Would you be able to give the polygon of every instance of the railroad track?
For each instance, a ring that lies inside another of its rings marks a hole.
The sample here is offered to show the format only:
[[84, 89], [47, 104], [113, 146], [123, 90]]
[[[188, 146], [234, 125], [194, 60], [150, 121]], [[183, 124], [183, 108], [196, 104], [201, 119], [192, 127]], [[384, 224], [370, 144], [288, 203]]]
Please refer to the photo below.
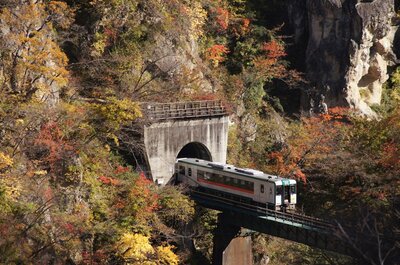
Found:
[[243, 201], [233, 199], [219, 196], [213, 193], [195, 190], [191, 190], [191, 196], [196, 200], [200, 199], [206, 202], [203, 203], [213, 204], [218, 203], [227, 206], [234, 211], [244, 211], [251, 215], [255, 215], [260, 218], [264, 218], [270, 220], [286, 223], [292, 225], [306, 227], [312, 229], [320, 230], [328, 232], [328, 233], [336, 231], [338, 227], [334, 224], [317, 218], [291, 212], [282, 212], [269, 209], [268, 208], [250, 204]]

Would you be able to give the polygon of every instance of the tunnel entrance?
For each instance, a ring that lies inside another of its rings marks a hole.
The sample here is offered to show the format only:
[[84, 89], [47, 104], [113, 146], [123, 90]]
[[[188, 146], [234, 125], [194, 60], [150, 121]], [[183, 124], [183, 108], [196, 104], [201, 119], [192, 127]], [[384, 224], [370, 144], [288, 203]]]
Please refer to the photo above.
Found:
[[212, 161], [212, 157], [207, 147], [201, 143], [197, 142], [192, 142], [184, 146], [178, 154], [177, 158], [196, 158], [205, 160], [210, 161]]

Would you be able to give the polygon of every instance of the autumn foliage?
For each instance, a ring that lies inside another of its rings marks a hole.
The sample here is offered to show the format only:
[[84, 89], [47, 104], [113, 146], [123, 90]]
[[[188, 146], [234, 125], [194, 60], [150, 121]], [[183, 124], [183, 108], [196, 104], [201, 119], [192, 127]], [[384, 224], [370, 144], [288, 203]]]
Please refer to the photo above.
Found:
[[213, 66], [216, 67], [227, 58], [224, 57], [229, 53], [229, 49], [224, 45], [218, 44], [216, 44], [207, 49], [207, 59], [210, 60]]

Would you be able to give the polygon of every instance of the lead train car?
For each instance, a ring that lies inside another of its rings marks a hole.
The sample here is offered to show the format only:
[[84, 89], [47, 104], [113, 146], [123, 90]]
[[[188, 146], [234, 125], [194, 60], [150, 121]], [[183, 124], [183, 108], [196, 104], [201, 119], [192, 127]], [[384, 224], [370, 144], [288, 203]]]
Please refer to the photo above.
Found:
[[230, 165], [191, 158], [181, 158], [176, 161], [175, 168], [176, 179], [178, 183], [184, 183], [194, 188], [201, 188], [207, 190], [211, 190], [220, 192], [221, 196], [225, 196], [239, 197], [259, 206], [264, 206], [274, 210], [284, 210], [289, 209], [294, 210], [297, 198], [296, 193], [296, 181], [292, 179], [285, 179], [277, 176], [269, 175], [257, 170], [238, 168]]

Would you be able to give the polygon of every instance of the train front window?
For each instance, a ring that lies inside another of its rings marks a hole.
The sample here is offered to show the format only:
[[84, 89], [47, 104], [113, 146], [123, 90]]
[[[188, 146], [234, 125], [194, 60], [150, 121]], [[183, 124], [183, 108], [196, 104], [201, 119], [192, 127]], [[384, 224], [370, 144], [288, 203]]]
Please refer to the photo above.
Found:
[[276, 195], [278, 196], [282, 195], [282, 186], [277, 186], [276, 189]]
[[179, 174], [184, 175], [185, 173], [185, 167], [183, 166], [179, 166]]
[[290, 190], [291, 194], [295, 194], [296, 192], [296, 186], [295, 185], [291, 185], [290, 187], [291, 189]]

